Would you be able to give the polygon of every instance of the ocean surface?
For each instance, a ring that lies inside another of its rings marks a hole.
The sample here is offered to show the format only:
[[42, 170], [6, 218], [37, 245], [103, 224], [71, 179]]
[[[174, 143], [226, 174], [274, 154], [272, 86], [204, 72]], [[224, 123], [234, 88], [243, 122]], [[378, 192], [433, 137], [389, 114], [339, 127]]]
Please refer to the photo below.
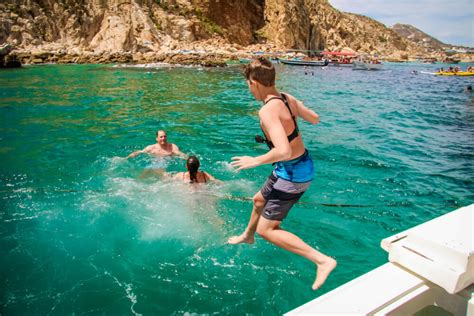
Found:
[[[311, 291], [316, 269], [309, 261], [276, 247], [259, 237], [253, 245], [226, 245], [227, 238], [244, 230], [251, 211], [251, 198], [272, 171], [270, 165], [235, 173], [229, 165], [232, 156], [264, 154], [266, 148], [253, 140], [260, 131], [257, 115], [261, 104], [253, 100], [239, 66], [215, 69], [156, 66], [128, 67], [109, 65], [47, 65], [0, 71], [0, 315], [63, 315], [67, 314], [144, 315], [244, 314], [259, 315], [281, 315], [386, 262], [387, 254], [379, 246], [381, 239], [474, 202], [474, 95], [464, 91], [474, 78], [438, 77], [426, 73], [443, 65], [409, 64], [386, 64], [383, 71], [371, 72], [332, 67], [318, 68], [278, 65], [277, 88], [299, 98], [321, 116], [321, 124], [299, 123], [305, 143], [315, 162], [316, 177], [309, 190], [281, 225], [321, 251], [338, 259], [338, 267], [319, 291]], [[184, 171], [184, 160], [177, 158], [152, 158], [144, 154], [128, 160], [123, 157], [154, 142], [157, 129], [167, 130], [169, 140], [187, 154], [196, 154], [201, 160], [201, 168], [225, 182], [197, 187], [170, 181], [156, 175], [155, 170]]]

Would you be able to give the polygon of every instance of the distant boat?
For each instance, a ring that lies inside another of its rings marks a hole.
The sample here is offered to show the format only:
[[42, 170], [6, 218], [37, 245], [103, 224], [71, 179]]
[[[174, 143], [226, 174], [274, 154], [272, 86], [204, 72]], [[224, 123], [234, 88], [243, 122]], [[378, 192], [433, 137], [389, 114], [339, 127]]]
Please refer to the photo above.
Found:
[[318, 61], [311, 60], [307, 60], [287, 59], [279, 59], [280, 62], [284, 64], [292, 65], [307, 66], [326, 66], [330, 63], [329, 62], [328, 60], [316, 60]]
[[[252, 62], [253, 59], [247, 58], [240, 58], [239, 61], [239, 63], [244, 64]], [[272, 58], [267, 58], [273, 63], [278, 63], [279, 61], [279, 59], [275, 57], [270, 57]]]
[[277, 57], [272, 57], [269, 59], [272, 63], [276, 64], [280, 62], [280, 59]]
[[329, 65], [339, 67], [353, 67], [353, 62], [343, 62], [331, 61], [329, 64]]
[[342, 67], [353, 67], [353, 59], [357, 56], [355, 52], [350, 51], [334, 52], [328, 51], [324, 51], [320, 53], [328, 59], [330, 59], [329, 65], [333, 66]]
[[441, 76], [474, 76], [474, 72], [462, 71], [459, 71], [455, 72], [438, 72], [434, 73], [434, 75]]
[[353, 63], [354, 67], [353, 70], [379, 70], [383, 68], [383, 64], [381, 63], [372, 63], [368, 62], [354, 61]]

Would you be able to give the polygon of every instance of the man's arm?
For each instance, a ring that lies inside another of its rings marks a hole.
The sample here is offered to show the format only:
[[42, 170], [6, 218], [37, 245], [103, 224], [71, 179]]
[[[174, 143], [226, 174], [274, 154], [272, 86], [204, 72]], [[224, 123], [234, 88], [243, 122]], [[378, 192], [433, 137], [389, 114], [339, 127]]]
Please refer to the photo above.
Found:
[[186, 159], [184, 158], [188, 157], [182, 152], [180, 150], [177, 145], [173, 144], [172, 145], [172, 154], [175, 155], [180, 156], [178, 157]]
[[148, 153], [149, 152], [151, 148], [150, 147], [152, 146], [148, 146], [143, 149], [144, 150], [139, 150], [132, 153], [127, 156], [126, 159], [135, 157], [140, 154], [144, 153]]
[[319, 115], [317, 113], [310, 109], [305, 106], [302, 101], [299, 100], [292, 96], [290, 97], [295, 100], [297, 111], [297, 115], [304, 119], [304, 120], [313, 124], [315, 124], [319, 123], [320, 119]]
[[126, 159], [135, 157], [140, 154], [144, 152], [143, 150], [139, 150], [137, 151], [136, 151], [130, 154], [126, 157]]
[[298, 115], [306, 121], [312, 123], [312, 124], [316, 124], [320, 122], [320, 118], [318, 114], [304, 105], [302, 101], [296, 100], [297, 105]]
[[239, 170], [257, 167], [258, 165], [269, 164], [274, 162], [287, 160], [291, 157], [292, 151], [286, 134], [283, 126], [280, 121], [278, 112], [271, 108], [272, 101], [266, 106], [265, 106], [260, 110], [259, 115], [261, 121], [274, 145], [272, 149], [263, 155], [255, 157], [245, 156], [233, 157], [232, 160], [231, 165]]

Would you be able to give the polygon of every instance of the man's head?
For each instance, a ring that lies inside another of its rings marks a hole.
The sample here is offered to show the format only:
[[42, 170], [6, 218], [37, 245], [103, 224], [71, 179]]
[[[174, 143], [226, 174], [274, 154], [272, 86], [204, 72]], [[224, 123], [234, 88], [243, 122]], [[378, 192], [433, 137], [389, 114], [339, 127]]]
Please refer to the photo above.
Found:
[[259, 57], [251, 62], [245, 67], [244, 74], [248, 82], [251, 81], [256, 81], [262, 85], [266, 87], [270, 87], [275, 85], [275, 68], [273, 64], [267, 59], [263, 57]]
[[156, 141], [161, 145], [165, 145], [167, 142], [167, 135], [165, 131], [163, 130], [158, 130], [156, 134]]

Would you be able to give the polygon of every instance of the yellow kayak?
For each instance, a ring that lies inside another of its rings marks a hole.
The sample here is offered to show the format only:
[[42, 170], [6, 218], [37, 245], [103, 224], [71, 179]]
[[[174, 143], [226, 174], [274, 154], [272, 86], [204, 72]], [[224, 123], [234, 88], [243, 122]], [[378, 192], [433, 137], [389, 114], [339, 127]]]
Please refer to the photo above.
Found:
[[474, 72], [458, 71], [460, 72], [436, 72], [435, 75], [448, 76], [474, 76]]

